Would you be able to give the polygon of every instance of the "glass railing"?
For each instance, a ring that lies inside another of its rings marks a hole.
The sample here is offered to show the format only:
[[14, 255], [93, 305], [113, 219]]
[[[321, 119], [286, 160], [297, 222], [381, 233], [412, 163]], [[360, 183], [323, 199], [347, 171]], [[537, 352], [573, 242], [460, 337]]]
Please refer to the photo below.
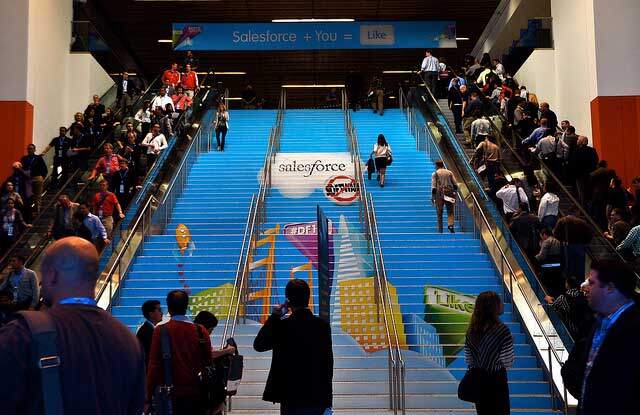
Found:
[[[169, 139], [168, 146], [149, 169], [142, 186], [128, 208], [126, 217], [118, 226], [112, 237], [111, 248], [102, 252], [99, 268], [103, 270], [101, 280], [105, 286], [108, 279], [117, 287], [124, 272], [118, 273], [128, 268], [129, 262], [133, 259], [124, 252], [131, 251], [132, 247], [138, 247], [142, 240], [138, 235], [141, 230], [148, 229], [148, 221], [155, 218], [153, 232], [162, 232], [170, 219], [175, 200], [182, 192], [188, 170], [195, 161], [195, 157], [203, 151], [210, 151], [211, 142], [206, 132], [206, 137], [202, 137], [203, 130], [210, 131], [211, 119], [204, 115], [208, 109], [206, 103], [211, 92], [210, 77], [206, 76], [201, 83], [199, 91], [194, 100], [189, 114], [183, 112], [176, 122], [173, 135]], [[114, 264], [118, 264], [117, 278], [108, 277], [114, 268]], [[160, 208], [164, 215], [162, 220], [156, 220], [155, 213]], [[176, 185], [177, 176], [181, 177], [180, 183]], [[193, 138], [187, 133], [195, 131]], [[199, 143], [194, 146], [195, 140]]]
[[[561, 366], [568, 356], [568, 349], [555, 324], [551, 321], [548, 311], [539, 300], [535, 291], [517, 257], [517, 245], [515, 252], [510, 234], [502, 227], [501, 217], [491, 210], [492, 204], [488, 199], [482, 188], [478, 189], [476, 181], [470, 172], [464, 152], [451, 146], [451, 140], [438, 135], [438, 130], [429, 125], [421, 107], [428, 99], [413, 91], [413, 97], [408, 101], [405, 95], [401, 101], [408, 120], [410, 129], [415, 137], [419, 147], [423, 148], [430, 159], [439, 159], [444, 161], [447, 168], [452, 171], [458, 179], [458, 213], [461, 227], [465, 231], [474, 233], [482, 239], [485, 251], [490, 255], [503, 283], [503, 298], [512, 302], [514, 315], [521, 321], [534, 346], [538, 357], [547, 376], [555, 408], [566, 413], [568, 405], [575, 405], [577, 401], [568, 395], [560, 373]], [[567, 330], [560, 324], [560, 330]]]
[[[475, 183], [477, 197], [487, 206], [487, 210], [498, 224], [521, 268], [534, 290], [539, 301], [544, 304], [546, 303], [544, 299], [548, 292], [538, 277], [534, 266], [512, 235], [507, 223], [493, 201], [487, 194], [480, 178], [468, 162], [468, 158], [463, 148], [457, 140], [446, 119], [441, 108], [430, 92], [424, 86], [412, 92], [417, 96], [419, 107], [434, 121], [430, 128], [436, 136], [446, 137], [447, 146], [454, 152], [460, 160], [464, 160], [464, 175]], [[575, 340], [570, 330], [554, 310], [548, 307], [549, 320], [554, 324], [558, 333], [567, 347], [571, 348]], [[505, 156], [517, 155], [509, 146], [503, 152], [502, 168], [514, 177], [519, 177], [524, 173], [508, 168], [512, 163], [505, 162]], [[508, 145], [504, 136], [499, 135], [501, 145]], [[493, 128], [500, 134], [499, 125], [493, 123]], [[565, 193], [559, 190], [557, 194], [562, 198]], [[553, 175], [552, 180], [558, 180]], [[609, 252], [615, 255], [615, 250]], [[494, 117], [488, 117], [493, 121]], [[593, 240], [591, 246], [595, 245]]]
[[137, 211], [131, 218], [130, 224], [121, 234], [121, 239], [100, 276], [96, 288], [96, 298], [99, 306], [110, 311], [113, 303], [117, 298], [120, 286], [132, 262], [139, 252], [146, 237], [150, 235], [158, 235], [163, 233], [171, 219], [172, 213], [178, 198], [182, 195], [186, 185], [190, 169], [194, 164], [199, 154], [210, 151], [210, 135], [211, 123], [202, 120], [194, 136], [186, 144], [186, 148], [178, 154], [169, 158], [176, 163], [167, 163], [163, 168], [162, 182], [158, 186], [163, 190], [154, 194], [147, 194]]

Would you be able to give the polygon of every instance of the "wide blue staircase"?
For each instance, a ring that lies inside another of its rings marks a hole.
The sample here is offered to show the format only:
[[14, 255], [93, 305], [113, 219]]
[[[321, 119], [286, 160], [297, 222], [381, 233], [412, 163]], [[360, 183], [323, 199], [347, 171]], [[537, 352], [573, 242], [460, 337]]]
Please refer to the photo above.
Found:
[[[397, 293], [402, 314], [404, 332], [399, 339], [404, 342], [403, 355], [406, 361], [406, 405], [408, 413], [453, 413], [473, 411], [471, 406], [457, 399], [457, 384], [466, 370], [463, 354], [464, 335], [476, 295], [483, 291], [492, 290], [502, 294], [503, 289], [491, 259], [483, 251], [479, 237], [470, 232], [462, 232], [458, 223], [455, 234], [447, 233], [445, 213], [445, 234], [437, 233], [436, 211], [430, 202], [431, 194], [430, 179], [435, 167], [425, 154], [417, 151], [415, 139], [409, 132], [404, 114], [398, 108], [385, 111], [384, 118], [367, 111], [355, 112], [352, 117], [359, 139], [362, 159], [367, 161], [378, 134], [383, 133], [392, 147], [394, 158], [393, 164], [388, 169], [384, 188], [380, 188], [374, 179], [366, 183], [367, 189], [374, 196], [375, 209], [388, 280]], [[533, 351], [530, 340], [524, 333], [521, 324], [515, 320], [509, 302], [502, 319], [512, 331], [515, 343], [516, 359], [514, 367], [508, 371], [512, 412], [520, 414], [553, 414], [549, 387]]]
[[[275, 121], [275, 111], [230, 111], [229, 131], [224, 152], [213, 151], [201, 154], [191, 169], [185, 191], [177, 201], [167, 227], [163, 234], [148, 236], [133, 263], [113, 308], [113, 314], [133, 330], [142, 322], [140, 307], [145, 300], [158, 298], [163, 304], [168, 291], [175, 289], [187, 289], [192, 296], [192, 313], [204, 309], [211, 310], [221, 317], [226, 316], [233, 283], [235, 279], [239, 253], [252, 194], [258, 189], [258, 173], [262, 165], [268, 141], [269, 132]], [[176, 229], [181, 223], [190, 230], [191, 241], [183, 252], [179, 247], [176, 238]], [[211, 135], [210, 126], [205, 126], [205, 134]], [[211, 148], [215, 149], [215, 137], [211, 137], [214, 143]]]
[[[331, 284], [330, 318], [333, 334], [335, 411], [343, 415], [389, 413], [388, 339], [376, 303], [372, 259], [360, 220], [358, 200], [337, 203], [326, 194], [326, 186], [337, 176], [353, 176], [342, 110], [286, 110], [278, 154], [274, 155], [270, 189], [265, 200], [265, 212], [249, 260], [246, 302], [240, 307], [240, 317], [234, 336], [245, 359], [244, 377], [237, 396], [233, 396], [231, 412], [242, 414], [277, 414], [280, 408], [261, 400], [271, 360], [271, 353], [256, 353], [251, 346], [254, 338], [273, 306], [284, 301], [284, 286], [293, 277], [308, 280], [313, 289], [312, 308], [318, 314], [318, 298], [316, 213], [318, 205], [330, 220]], [[474, 413], [473, 407], [456, 399], [457, 383], [465, 371], [461, 348], [475, 294], [485, 290], [503, 291], [492, 263], [474, 233], [437, 234], [435, 208], [430, 205], [430, 174], [434, 169], [423, 153], [417, 152], [403, 115], [397, 110], [388, 110], [383, 117], [364, 111], [353, 114], [363, 158], [367, 159], [378, 134], [383, 132], [393, 147], [394, 159], [383, 190], [371, 179], [366, 186], [373, 193], [383, 253], [406, 367], [406, 405], [408, 414], [453, 414]], [[277, 118], [274, 111], [232, 111], [226, 151], [203, 153], [197, 159], [164, 233], [147, 237], [122, 286], [112, 313], [133, 330], [141, 323], [140, 306], [147, 299], [163, 300], [169, 290], [182, 288], [191, 291], [191, 315], [201, 310], [211, 310], [221, 319], [212, 339], [214, 346], [221, 344], [252, 195], [257, 192], [270, 130]], [[509, 371], [513, 412], [521, 414], [553, 414], [548, 388], [529, 341], [507, 304], [503, 318], [514, 334], [517, 357], [515, 367]], [[181, 223], [189, 229], [192, 241], [181, 251], [174, 233]], [[348, 169], [329, 174], [321, 171], [344, 163]], [[315, 165], [311, 171], [290, 166]]]

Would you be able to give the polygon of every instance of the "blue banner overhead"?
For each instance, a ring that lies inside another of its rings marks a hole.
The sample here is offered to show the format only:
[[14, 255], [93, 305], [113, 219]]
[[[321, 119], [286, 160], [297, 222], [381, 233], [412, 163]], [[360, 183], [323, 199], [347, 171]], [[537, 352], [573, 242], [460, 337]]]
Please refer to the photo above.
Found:
[[426, 48], [456, 48], [456, 25], [454, 21], [408, 21], [406, 22], [371, 22], [281, 23], [173, 23], [173, 45], [175, 50], [216, 51], [252, 51], [342, 49]]

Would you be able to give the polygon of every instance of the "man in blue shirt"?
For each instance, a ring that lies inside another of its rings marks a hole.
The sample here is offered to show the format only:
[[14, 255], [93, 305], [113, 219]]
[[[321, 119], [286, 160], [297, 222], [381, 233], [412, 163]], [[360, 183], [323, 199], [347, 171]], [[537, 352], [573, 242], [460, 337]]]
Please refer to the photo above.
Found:
[[548, 124], [548, 120], [545, 118], [541, 118], [539, 127], [534, 130], [528, 138], [521, 141], [524, 146], [533, 146], [537, 145], [538, 141], [547, 135], [553, 135], [549, 131]]
[[627, 265], [619, 261], [605, 260], [593, 263], [585, 288], [590, 308], [597, 314], [597, 320], [590, 336], [586, 338], [586, 342], [577, 342], [562, 370], [563, 379], [571, 393], [579, 399], [579, 415], [625, 414], [636, 413], [640, 405], [640, 361], [637, 357], [637, 353], [640, 348], [640, 309], [634, 300], [638, 297], [635, 291], [637, 280], [635, 275]]
[[79, 207], [79, 211], [84, 217], [83, 221], [83, 225], [91, 232], [92, 241], [96, 246], [99, 252], [106, 246], [110, 243], [107, 234], [106, 230], [99, 217], [91, 213], [90, 213], [88, 205], [85, 203], [81, 203]]

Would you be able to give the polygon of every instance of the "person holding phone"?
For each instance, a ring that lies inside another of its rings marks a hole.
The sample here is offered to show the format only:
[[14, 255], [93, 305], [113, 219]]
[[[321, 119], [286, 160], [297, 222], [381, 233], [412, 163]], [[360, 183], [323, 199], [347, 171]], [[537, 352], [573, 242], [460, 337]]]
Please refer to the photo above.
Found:
[[322, 415], [331, 413], [332, 397], [333, 361], [331, 330], [329, 323], [314, 315], [308, 307], [310, 295], [310, 288], [304, 280], [294, 279], [289, 282], [285, 289], [286, 301], [274, 308], [273, 312], [255, 338], [253, 346], [256, 351], [261, 352], [273, 351], [273, 358], [263, 397], [265, 401], [281, 404], [281, 415]]

